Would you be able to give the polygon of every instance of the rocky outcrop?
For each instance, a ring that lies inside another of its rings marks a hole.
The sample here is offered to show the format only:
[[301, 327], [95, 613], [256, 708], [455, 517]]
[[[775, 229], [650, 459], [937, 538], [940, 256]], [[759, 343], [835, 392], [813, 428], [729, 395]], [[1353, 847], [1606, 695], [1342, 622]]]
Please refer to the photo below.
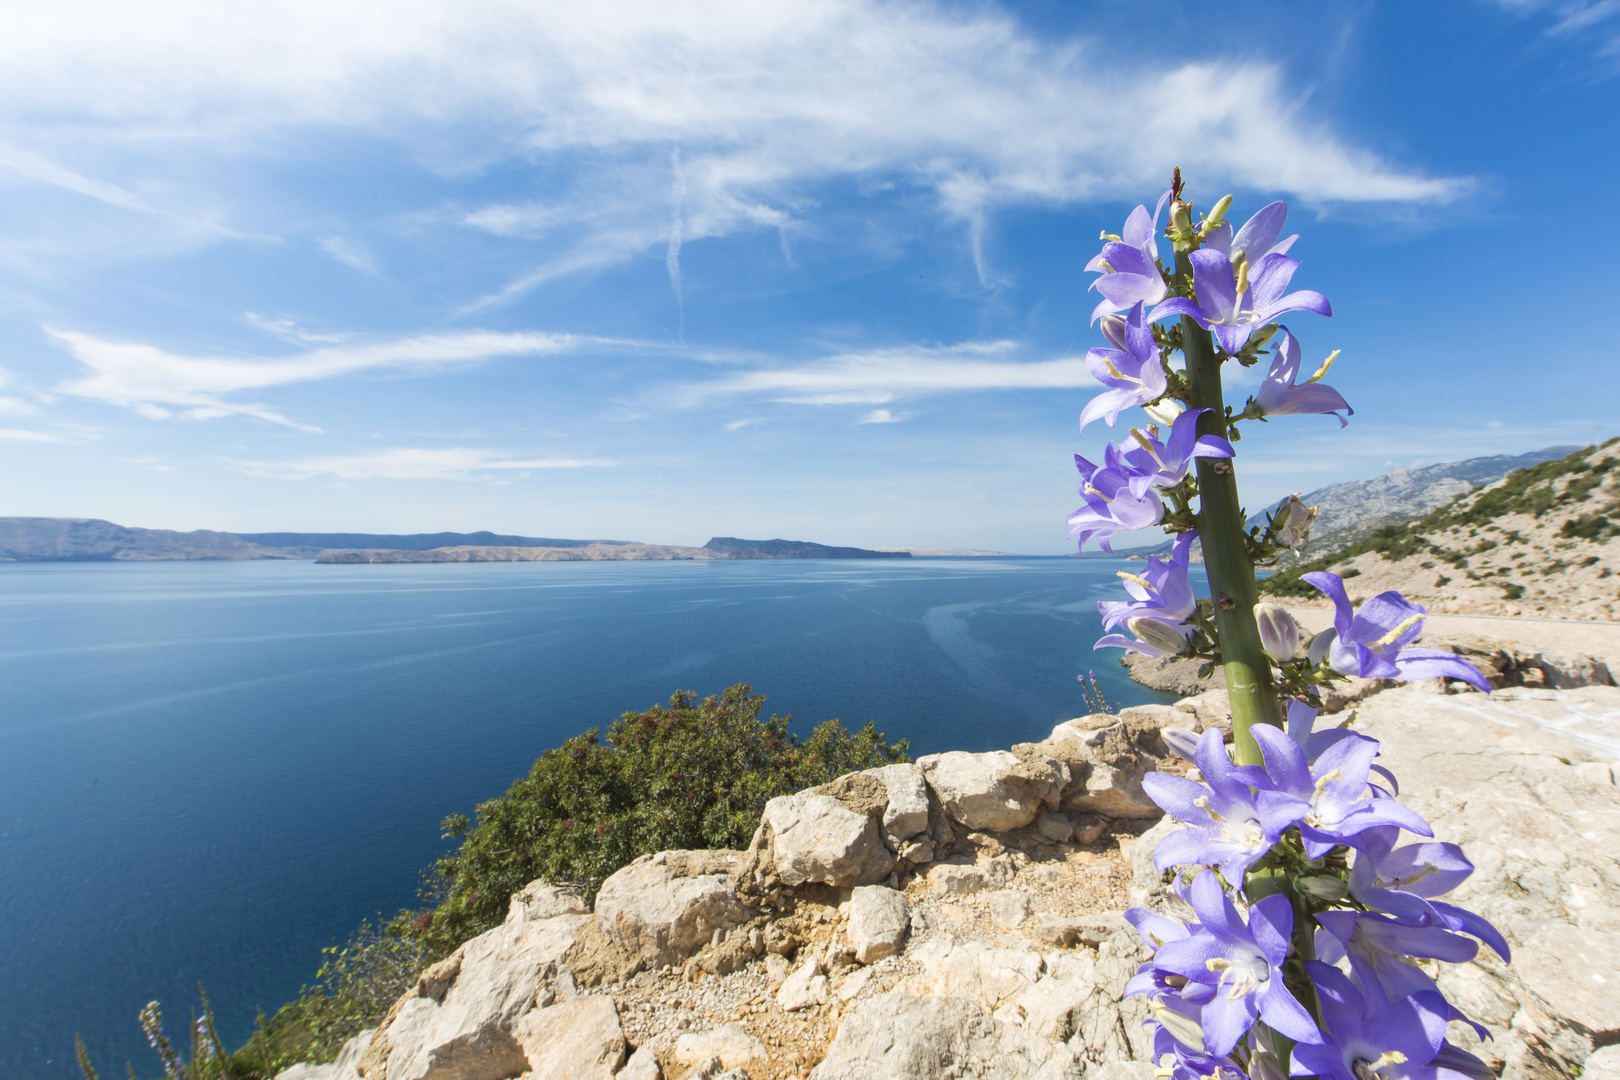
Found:
[[596, 897], [595, 917], [599, 925], [617, 944], [655, 969], [680, 963], [706, 943], [743, 922], [748, 915], [733, 889], [729, 876], [739, 863], [742, 853], [676, 851], [643, 856], [607, 878]]
[[[590, 914], [579, 895], [537, 881], [513, 897], [507, 921], [423, 973], [375, 1032], [354, 1041], [335, 1064], [286, 1072], [279, 1080], [511, 1080], [517, 1076], [639, 1080], [780, 1080], [956, 1076], [1147, 1080], [1152, 1074], [1143, 1000], [1119, 997], [1146, 952], [1121, 915], [1127, 905], [1164, 903], [1167, 877], [1153, 866], [1154, 847], [1178, 825], [1152, 815], [1140, 789], [1143, 774], [1155, 768], [1186, 772], [1162, 733], [1229, 728], [1220, 691], [1183, 702], [1066, 720], [1044, 741], [990, 754], [935, 754], [917, 763], [861, 772], [771, 803], [749, 852], [664, 852], [639, 859], [607, 879]], [[1508, 1080], [1603, 1074], [1620, 1019], [1620, 817], [1620, 688], [1506, 689], [1489, 698], [1424, 684], [1390, 689], [1357, 685], [1357, 728], [1384, 741], [1385, 759], [1404, 779], [1403, 798], [1432, 821], [1440, 838], [1465, 844], [1478, 869], [1457, 899], [1497, 923], [1514, 947], [1512, 967], [1489, 955], [1442, 973], [1441, 984], [1461, 1008], [1492, 1028], [1496, 1041], [1481, 1047], [1459, 1027], [1451, 1035], [1490, 1058]]]

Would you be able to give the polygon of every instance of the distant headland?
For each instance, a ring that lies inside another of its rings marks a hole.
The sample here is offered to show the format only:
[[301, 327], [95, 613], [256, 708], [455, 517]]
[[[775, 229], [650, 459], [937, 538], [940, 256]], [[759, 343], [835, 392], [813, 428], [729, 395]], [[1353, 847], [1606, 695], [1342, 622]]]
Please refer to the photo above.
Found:
[[25, 517], [0, 517], [0, 562], [74, 561], [307, 560], [330, 564], [375, 563], [767, 559], [889, 559], [919, 556], [1000, 556], [1006, 552], [935, 548], [857, 548], [781, 539], [759, 540], [717, 536], [700, 548], [603, 539], [568, 539], [497, 534], [493, 532], [397, 534], [276, 532], [237, 534], [212, 530], [180, 531], [129, 527], [98, 519]]

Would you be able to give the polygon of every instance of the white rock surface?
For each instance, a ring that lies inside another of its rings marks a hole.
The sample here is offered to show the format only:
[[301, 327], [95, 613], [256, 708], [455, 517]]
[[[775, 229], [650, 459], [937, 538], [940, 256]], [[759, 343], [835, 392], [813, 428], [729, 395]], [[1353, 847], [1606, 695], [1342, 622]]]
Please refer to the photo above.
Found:
[[1008, 889], [991, 892], [986, 898], [987, 908], [991, 923], [1002, 929], [1013, 929], [1024, 923], [1029, 917], [1031, 910], [1031, 901], [1028, 894], [1019, 889]]
[[531, 1010], [518, 1023], [518, 1036], [529, 1065], [528, 1076], [536, 1080], [610, 1080], [625, 1061], [627, 1048], [616, 1007], [609, 996], [577, 996], [549, 1007]]
[[1012, 877], [1012, 867], [1004, 860], [993, 858], [984, 862], [967, 862], [965, 856], [946, 862], [939, 863], [930, 868], [926, 876], [930, 887], [937, 895], [964, 896], [999, 887]]
[[615, 1080], [662, 1080], [662, 1073], [656, 1055], [650, 1047], [642, 1046], [633, 1053], [621, 1071], [616, 1075]]
[[679, 963], [713, 939], [716, 929], [728, 930], [746, 920], [746, 911], [725, 874], [703, 873], [687, 876], [685, 863], [711, 861], [693, 858], [714, 853], [664, 852], [639, 858], [608, 877], [597, 895], [595, 917], [602, 929], [628, 951], [643, 958], [653, 969]]
[[887, 791], [888, 802], [882, 817], [882, 835], [893, 850], [899, 851], [906, 841], [926, 831], [928, 827], [928, 788], [921, 771], [916, 764], [906, 763], [869, 770], [870, 774], [882, 781]]
[[981, 1006], [962, 999], [915, 997], [895, 991], [862, 1003], [843, 1020], [824, 1060], [810, 1074], [812, 1080], [933, 1080], [944, 1075], [990, 1077], [1000, 1080], [1078, 1080], [1080, 1073], [1068, 1048], [998, 1021]]
[[822, 971], [818, 960], [812, 957], [807, 959], [785, 979], [777, 993], [778, 1004], [786, 1011], [790, 1012], [827, 1003], [829, 996], [829, 981]]
[[1043, 755], [1032, 755], [1028, 762], [1009, 751], [993, 751], [981, 754], [953, 751], [919, 758], [917, 764], [950, 818], [970, 830], [1004, 831], [1032, 823], [1043, 808], [1054, 809], [1070, 776], [1063, 763]]
[[459, 967], [439, 999], [421, 995], [407, 1002], [384, 1033], [388, 1044], [386, 1080], [502, 1080], [523, 1073], [529, 1066], [516, 1034], [517, 1021], [532, 1008], [540, 985], [557, 977], [566, 954], [589, 915], [561, 915], [547, 920], [505, 923], [465, 943], [458, 952]]
[[882, 886], [863, 886], [853, 890], [849, 904], [848, 935], [857, 959], [863, 964], [869, 964], [899, 951], [909, 929], [910, 911], [906, 897], [895, 890]]
[[672, 1056], [676, 1063], [688, 1067], [696, 1066], [714, 1057], [719, 1058], [723, 1069], [731, 1069], [767, 1059], [768, 1052], [763, 1042], [751, 1035], [739, 1024], [729, 1023], [708, 1031], [683, 1033], [676, 1040]]
[[1101, 714], [1078, 718], [1058, 725], [1040, 748], [1066, 764], [1072, 778], [1063, 796], [1062, 807], [1076, 814], [1092, 814], [1123, 819], [1156, 819], [1163, 813], [1143, 791], [1141, 779], [1156, 768], [1164, 746], [1157, 732], [1163, 727], [1185, 724], [1185, 716], [1170, 707], [1162, 707], [1162, 712], [1151, 712], [1139, 707], [1126, 719]]
[[791, 887], [814, 881], [842, 886], [867, 885], [882, 881], [894, 867], [894, 855], [883, 842], [878, 819], [854, 812], [832, 797], [809, 790], [768, 801], [763, 817], [772, 832], [772, 850], [778, 878]]
[[512, 896], [506, 921], [510, 923], [535, 922], [566, 914], [587, 914], [591, 909], [576, 891], [563, 887], [554, 886], [543, 880], [536, 880]]

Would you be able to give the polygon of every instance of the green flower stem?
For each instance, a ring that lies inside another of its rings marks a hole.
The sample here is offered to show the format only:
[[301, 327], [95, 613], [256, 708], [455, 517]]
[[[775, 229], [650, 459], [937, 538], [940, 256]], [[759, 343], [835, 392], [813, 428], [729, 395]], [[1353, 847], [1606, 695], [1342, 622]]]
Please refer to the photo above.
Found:
[[[1264, 764], [1258, 745], [1248, 731], [1255, 723], [1282, 724], [1269, 659], [1262, 649], [1254, 609], [1257, 599], [1256, 580], [1245, 546], [1244, 521], [1231, 460], [1198, 458], [1197, 467], [1200, 508], [1197, 519], [1207, 578], [1215, 607], [1215, 621], [1231, 706], [1237, 762], [1244, 765]], [[1199, 418], [1199, 435], [1226, 436], [1225, 411], [1220, 366], [1210, 333], [1184, 315], [1181, 326], [1191, 407], [1211, 410]], [[1176, 270], [1191, 282], [1190, 245], [1176, 242]]]

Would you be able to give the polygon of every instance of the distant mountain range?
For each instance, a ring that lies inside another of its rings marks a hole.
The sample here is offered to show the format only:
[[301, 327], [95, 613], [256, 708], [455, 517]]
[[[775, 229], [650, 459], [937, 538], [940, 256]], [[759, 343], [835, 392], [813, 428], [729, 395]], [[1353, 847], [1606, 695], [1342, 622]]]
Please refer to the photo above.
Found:
[[313, 559], [322, 563], [607, 560], [796, 558], [800, 559], [911, 558], [910, 552], [831, 546], [802, 541], [713, 538], [701, 549], [614, 540], [585, 540], [512, 536], [487, 532], [414, 534], [314, 533], [284, 532], [241, 534], [204, 530], [185, 532], [128, 527], [97, 519], [0, 517], [0, 561], [115, 561]]

